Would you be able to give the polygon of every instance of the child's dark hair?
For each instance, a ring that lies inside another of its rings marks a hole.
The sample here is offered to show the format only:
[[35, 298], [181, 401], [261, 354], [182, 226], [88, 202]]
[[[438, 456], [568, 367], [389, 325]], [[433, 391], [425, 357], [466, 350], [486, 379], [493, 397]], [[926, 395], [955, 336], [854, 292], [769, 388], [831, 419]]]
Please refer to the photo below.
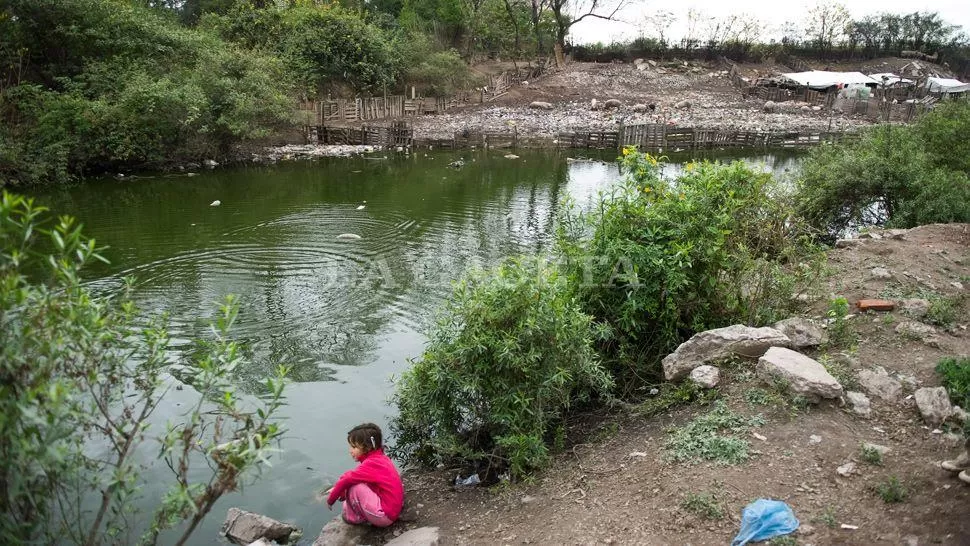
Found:
[[371, 423], [365, 423], [352, 428], [348, 433], [348, 443], [355, 446], [363, 449], [365, 454], [382, 447], [382, 431], [378, 425]]

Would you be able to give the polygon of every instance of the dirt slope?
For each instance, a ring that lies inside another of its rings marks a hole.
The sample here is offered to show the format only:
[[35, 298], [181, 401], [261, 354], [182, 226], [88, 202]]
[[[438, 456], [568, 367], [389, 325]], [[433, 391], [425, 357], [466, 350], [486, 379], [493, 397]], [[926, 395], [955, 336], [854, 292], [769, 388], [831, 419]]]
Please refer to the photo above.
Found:
[[[843, 295], [853, 302], [862, 297], [948, 296], [960, 300], [950, 326], [922, 339], [896, 333], [897, 325], [914, 319], [901, 312], [856, 315], [849, 322], [860, 337], [857, 350], [827, 351], [854, 372], [879, 365], [904, 379], [904, 393], [891, 402], [872, 397], [872, 417], [866, 420], [831, 402], [805, 409], [752, 404], [746, 393], [759, 385], [742, 366], [724, 372], [721, 394], [731, 408], [746, 415], [763, 414], [767, 423], [746, 433], [754, 455], [749, 462], [736, 466], [673, 463], [666, 456], [667, 429], [708, 411], [709, 407], [689, 407], [648, 419], [622, 410], [609, 415], [589, 416], [575, 428], [587, 440], [562, 454], [532, 483], [490, 488], [455, 488], [448, 485], [458, 469], [406, 473], [409, 520], [370, 538], [377, 543], [414, 526], [440, 526], [443, 544], [554, 544], [725, 545], [738, 533], [741, 509], [755, 498], [770, 497], [787, 501], [808, 532], [797, 535], [797, 544], [970, 544], [970, 489], [937, 466], [940, 460], [955, 456], [963, 442], [957, 435], [935, 432], [925, 425], [910, 395], [914, 387], [939, 385], [934, 366], [942, 356], [970, 354], [968, 299], [962, 296], [970, 286], [970, 225], [931, 225], [911, 230], [900, 239], [865, 240], [850, 248], [832, 250], [829, 259], [833, 271], [824, 294], [805, 309], [807, 315], [821, 315], [830, 295]], [[721, 519], [708, 519], [680, 506], [688, 494], [710, 493], [725, 513]], [[903, 503], [887, 504], [873, 491], [876, 485], [896, 476], [909, 493]], [[868, 464], [861, 455], [860, 443], [869, 442], [891, 448], [879, 465]], [[856, 472], [844, 478], [835, 469], [848, 462], [856, 463]], [[875, 266], [889, 270], [891, 279], [872, 278]], [[856, 531], [839, 528], [841, 524], [857, 526]]]

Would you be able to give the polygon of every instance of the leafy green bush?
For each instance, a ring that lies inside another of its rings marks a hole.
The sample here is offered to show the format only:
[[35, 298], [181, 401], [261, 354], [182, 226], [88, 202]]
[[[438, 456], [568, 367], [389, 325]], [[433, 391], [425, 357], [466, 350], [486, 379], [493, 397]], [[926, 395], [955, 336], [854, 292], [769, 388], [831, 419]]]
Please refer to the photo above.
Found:
[[[227, 336], [238, 311], [238, 302], [229, 298], [214, 324], [215, 339], [200, 343], [197, 352], [175, 362], [163, 320], [156, 317], [141, 327], [136, 307], [123, 295], [115, 299], [95, 297], [82, 286], [78, 275], [85, 264], [102, 259], [93, 240], [85, 238], [75, 220], [63, 216], [52, 222], [31, 200], [3, 192], [0, 201], [0, 410], [0, 484], [0, 536], [5, 544], [61, 543], [96, 544], [104, 536], [116, 536], [130, 525], [131, 503], [142, 483], [135, 453], [149, 436], [149, 418], [167, 390], [175, 368], [197, 394], [196, 403], [160, 435], [160, 456], [175, 474], [171, 489], [158, 508], [144, 543], [155, 544], [159, 531], [188, 522], [178, 533], [183, 542], [223, 494], [234, 490], [271, 455], [284, 430], [275, 417], [283, 402], [283, 369], [265, 383], [265, 393], [258, 402], [240, 399], [231, 378], [242, 359], [240, 348]], [[199, 472], [201, 459], [208, 463], [211, 472]]]
[[658, 373], [659, 359], [693, 333], [734, 323], [766, 324], [789, 315], [792, 295], [819, 275], [820, 253], [808, 242], [807, 230], [792, 213], [785, 192], [768, 174], [757, 173], [739, 162], [728, 165], [712, 163], [688, 164], [682, 176], [671, 182], [660, 177], [657, 159], [626, 149], [621, 160], [627, 179], [603, 196], [587, 211], [567, 210], [561, 221], [556, 240], [572, 287], [587, 313], [609, 326], [612, 336], [605, 348], [619, 377], [638, 380], [625, 383], [631, 387]]
[[965, 136], [970, 130], [970, 100], [954, 100], [942, 104], [921, 119], [916, 126], [884, 126], [866, 130], [858, 141], [820, 146], [811, 151], [803, 166], [798, 186], [798, 209], [802, 215], [833, 239], [848, 229], [871, 225], [886, 225], [906, 228], [928, 223], [970, 221], [970, 166], [965, 158], [969, 153]]
[[608, 392], [613, 382], [600, 365], [592, 346], [593, 336], [592, 322], [569, 297], [564, 278], [548, 267], [529, 268], [522, 259], [512, 259], [492, 270], [474, 273], [459, 282], [443, 314], [431, 332], [429, 346], [415, 364], [399, 378], [394, 397], [399, 413], [393, 425], [399, 441], [393, 452], [405, 459], [429, 463], [457, 459], [490, 464], [492, 470], [508, 468], [516, 478], [543, 464], [566, 411], [574, 404]]
[[16, 144], [0, 153], [0, 183], [62, 182], [87, 171], [114, 168], [148, 168], [168, 165], [176, 162], [226, 156], [238, 142], [265, 136], [290, 120], [293, 108], [281, 62], [257, 52], [244, 51], [205, 32], [187, 29], [149, 9], [103, 0], [14, 0], [9, 8], [15, 17], [16, 31], [0, 39], [9, 48], [30, 52], [24, 62], [33, 69], [0, 93], [0, 140]]

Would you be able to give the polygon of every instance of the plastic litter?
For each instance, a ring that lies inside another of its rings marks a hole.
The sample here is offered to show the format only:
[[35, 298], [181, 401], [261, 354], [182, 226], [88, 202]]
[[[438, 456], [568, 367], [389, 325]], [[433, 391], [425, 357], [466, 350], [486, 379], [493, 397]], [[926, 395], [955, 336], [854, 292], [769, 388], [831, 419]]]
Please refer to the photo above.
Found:
[[767, 499], [758, 499], [745, 507], [742, 513], [741, 530], [732, 542], [731, 546], [742, 546], [751, 542], [758, 542], [794, 532], [800, 525], [790, 507], [785, 502]]
[[456, 476], [455, 483], [456, 486], [471, 486], [478, 485], [480, 482], [479, 476], [476, 474], [472, 474], [463, 480], [460, 475]]

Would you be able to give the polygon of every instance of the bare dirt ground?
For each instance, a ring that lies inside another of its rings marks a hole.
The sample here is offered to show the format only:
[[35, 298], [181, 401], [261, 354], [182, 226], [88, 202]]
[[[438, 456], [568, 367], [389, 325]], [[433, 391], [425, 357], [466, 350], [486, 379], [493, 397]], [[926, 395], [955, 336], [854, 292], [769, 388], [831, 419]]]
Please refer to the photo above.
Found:
[[[562, 132], [607, 130], [615, 128], [619, 123], [666, 123], [672, 126], [715, 129], [765, 131], [839, 131], [871, 124], [867, 119], [824, 111], [801, 111], [801, 103], [783, 103], [786, 107], [775, 113], [763, 113], [764, 101], [756, 98], [744, 98], [728, 79], [726, 65], [714, 63], [668, 62], [639, 69], [633, 64], [570, 63], [563, 69], [541, 76], [538, 80], [518, 85], [492, 102], [457, 108], [440, 115], [417, 117], [413, 122], [416, 136], [424, 138], [447, 138], [462, 130], [509, 131], [513, 126], [523, 135], [550, 137]], [[788, 70], [779, 64], [742, 65], [742, 70], [749, 76], [766, 75]], [[592, 98], [602, 104], [609, 99], [622, 100], [622, 106], [614, 109], [591, 110]], [[535, 110], [528, 107], [534, 100], [553, 104], [552, 110]], [[654, 106], [654, 110], [634, 111], [637, 104]], [[688, 101], [689, 107], [674, 107], [682, 101]]]
[[[799, 545], [860, 544], [951, 545], [970, 544], [970, 488], [939, 468], [939, 461], [957, 456], [963, 440], [955, 434], [926, 427], [911, 395], [915, 387], [940, 385], [934, 367], [943, 356], [970, 354], [970, 297], [970, 224], [930, 225], [910, 230], [901, 239], [861, 240], [856, 246], [830, 251], [829, 262], [832, 273], [817, 300], [806, 303], [805, 316], [822, 316], [830, 296], [843, 295], [851, 302], [868, 297], [946, 296], [959, 302], [951, 325], [921, 338], [896, 333], [898, 325], [915, 319], [902, 312], [855, 314], [849, 323], [859, 337], [857, 348], [836, 348], [808, 354], [817, 358], [824, 352], [844, 362], [853, 373], [879, 365], [903, 379], [903, 394], [891, 401], [872, 397], [872, 417], [865, 419], [832, 402], [797, 410], [785, 405], [753, 405], [745, 393], [760, 386], [742, 364], [722, 373], [721, 399], [736, 412], [746, 415], [764, 414], [766, 423], [743, 434], [750, 441], [753, 458], [738, 466], [672, 462], [664, 445], [670, 430], [711, 409], [697, 404], [647, 419], [628, 409], [586, 417], [571, 434], [583, 441], [558, 455], [550, 467], [529, 483], [483, 488], [450, 486], [459, 469], [405, 472], [409, 520], [370, 538], [376, 544], [412, 527], [438, 526], [444, 545], [551, 544], [725, 545], [738, 531], [742, 507], [758, 498], [776, 498], [788, 502], [803, 525], [795, 539]], [[719, 519], [709, 519], [681, 506], [688, 494], [711, 494], [725, 514]], [[873, 491], [876, 485], [896, 476], [908, 492], [904, 502], [888, 505]], [[863, 441], [891, 448], [878, 465], [862, 460], [860, 446]], [[836, 469], [848, 462], [856, 463], [856, 472], [842, 477]], [[873, 278], [872, 268], [887, 268], [892, 278]]]

